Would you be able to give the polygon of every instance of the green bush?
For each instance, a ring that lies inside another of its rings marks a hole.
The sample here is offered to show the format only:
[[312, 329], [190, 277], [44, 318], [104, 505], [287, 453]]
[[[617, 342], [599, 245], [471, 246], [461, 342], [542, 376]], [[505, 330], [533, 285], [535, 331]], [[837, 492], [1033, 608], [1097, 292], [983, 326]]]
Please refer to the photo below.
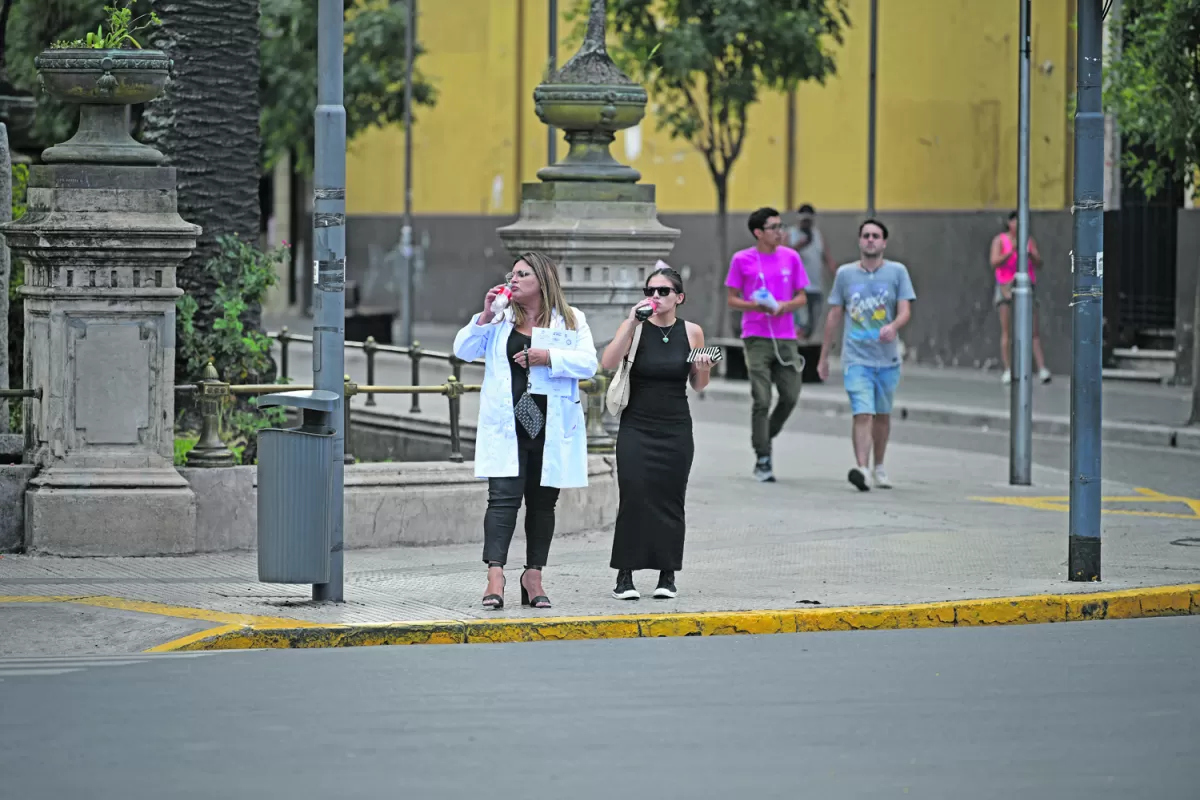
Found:
[[174, 464], [176, 467], [185, 466], [187, 456], [198, 442], [198, 436], [192, 435], [177, 436], [174, 440]]
[[[277, 267], [289, 258], [286, 245], [265, 253], [234, 235], [226, 235], [218, 238], [219, 253], [204, 266], [216, 287], [213, 297], [213, 306], [221, 310], [210, 331], [197, 329], [195, 320], [199, 305], [194, 297], [186, 294], [177, 300], [177, 348], [187, 373], [176, 376], [179, 383], [197, 381], [211, 359], [222, 380], [235, 384], [274, 383], [275, 369], [270, 353], [271, 341], [265, 334], [248, 324], [247, 313], [251, 306], [261, 306], [269, 288], [277, 283]], [[222, 422], [222, 437], [239, 462], [243, 461], [245, 449], [250, 451], [247, 463], [255, 462], [255, 433], [263, 427], [283, 424], [285, 412], [281, 407], [258, 411], [254, 399], [240, 403], [231, 398], [224, 411]], [[182, 420], [187, 410], [180, 410]]]

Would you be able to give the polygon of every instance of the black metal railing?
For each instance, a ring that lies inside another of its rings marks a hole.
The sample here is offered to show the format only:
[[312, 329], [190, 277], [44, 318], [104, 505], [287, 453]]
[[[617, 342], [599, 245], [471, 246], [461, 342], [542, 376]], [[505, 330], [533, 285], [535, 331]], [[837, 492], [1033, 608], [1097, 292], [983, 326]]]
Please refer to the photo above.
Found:
[[[232, 466], [234, 457], [222, 438], [221, 423], [222, 408], [232, 396], [255, 396], [292, 391], [313, 390], [313, 385], [283, 384], [230, 384], [222, 380], [211, 360], [198, 383], [175, 386], [176, 395], [195, 397], [200, 410], [201, 428], [198, 442], [187, 455], [187, 466], [206, 467]], [[347, 401], [343, 404], [346, 463], [354, 463], [351, 442], [352, 405], [350, 399], [361, 394], [409, 394], [415, 398], [432, 394], [445, 396], [448, 402], [449, 424], [450, 462], [463, 463], [461, 424], [461, 400], [464, 394], [481, 392], [482, 384], [463, 384], [457, 375], [448, 376], [446, 383], [438, 385], [392, 385], [356, 384], [347, 374], [344, 381], [344, 390]], [[595, 452], [606, 452], [611, 449], [611, 440], [603, 426], [602, 418], [604, 411], [603, 399], [608, 380], [601, 375], [591, 380], [579, 382], [580, 389], [589, 396], [585, 409], [589, 449]]]
[[[420, 370], [422, 361], [426, 359], [447, 363], [450, 367], [452, 376], [461, 383], [462, 377], [462, 367], [466, 362], [482, 366], [483, 361], [465, 362], [452, 353], [425, 349], [418, 341], [409, 346], [381, 345], [373, 337], [369, 336], [362, 342], [345, 340], [345, 349], [362, 350], [366, 357], [366, 380], [368, 385], [375, 385], [376, 359], [379, 354], [405, 356], [411, 361], [411, 382], [414, 387], [421, 384]], [[292, 334], [285, 325], [277, 332], [268, 332], [268, 337], [278, 341], [280, 348], [279, 370], [281, 378], [290, 379], [290, 361], [289, 345], [294, 342], [312, 345], [315, 337], [298, 334]], [[421, 413], [420, 394], [413, 394], [410, 413]], [[376, 406], [375, 394], [384, 392], [368, 391], [365, 406]]]

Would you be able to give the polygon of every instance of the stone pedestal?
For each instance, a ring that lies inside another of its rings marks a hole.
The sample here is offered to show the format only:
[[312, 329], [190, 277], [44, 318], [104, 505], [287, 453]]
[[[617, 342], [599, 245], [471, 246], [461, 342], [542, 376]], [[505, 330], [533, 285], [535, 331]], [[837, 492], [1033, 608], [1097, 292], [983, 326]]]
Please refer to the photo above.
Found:
[[176, 268], [194, 248], [199, 228], [183, 221], [177, 213], [175, 169], [166, 167], [63, 163], [32, 168], [26, 216], [1, 228], [15, 257], [26, 259], [27, 273], [23, 288], [25, 328], [25, 387], [42, 390], [41, 400], [25, 400], [25, 460], [40, 468], [26, 495], [25, 545], [29, 550], [64, 555], [147, 555], [194, 551], [196, 503], [189, 485], [173, 467], [175, 299], [183, 293], [176, 286]]
[[662, 225], [657, 219], [654, 186], [630, 183], [556, 181], [523, 185], [520, 218], [512, 225], [498, 229], [498, 235], [515, 258], [521, 251], [536, 250], [545, 252], [558, 263], [568, 302], [585, 313], [598, 347], [610, 341], [622, 319], [628, 315], [629, 308], [643, 297], [642, 288], [648, 272], [671, 252], [680, 231]]

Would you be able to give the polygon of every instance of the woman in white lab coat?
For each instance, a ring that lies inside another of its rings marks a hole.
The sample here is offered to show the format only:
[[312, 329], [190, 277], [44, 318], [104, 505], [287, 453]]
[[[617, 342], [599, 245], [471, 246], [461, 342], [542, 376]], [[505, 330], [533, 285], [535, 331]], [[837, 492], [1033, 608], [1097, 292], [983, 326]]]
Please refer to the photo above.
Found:
[[551, 608], [542, 586], [542, 576], [554, 530], [556, 505], [560, 489], [587, 486], [587, 447], [585, 417], [577, 381], [592, 378], [598, 367], [592, 336], [582, 313], [567, 304], [555, 263], [542, 253], [525, 252], [516, 260], [508, 283], [511, 293], [511, 305], [498, 314], [491, 309], [504, 284], [488, 291], [483, 308], [456, 336], [453, 353], [465, 362], [485, 358], [475, 452], [476, 476], [489, 479], [489, 501], [485, 516], [483, 560], [489, 565], [484, 608], [504, 608], [504, 568], [523, 497], [526, 505], [526, 564], [520, 580], [522, 604], [538, 608]]

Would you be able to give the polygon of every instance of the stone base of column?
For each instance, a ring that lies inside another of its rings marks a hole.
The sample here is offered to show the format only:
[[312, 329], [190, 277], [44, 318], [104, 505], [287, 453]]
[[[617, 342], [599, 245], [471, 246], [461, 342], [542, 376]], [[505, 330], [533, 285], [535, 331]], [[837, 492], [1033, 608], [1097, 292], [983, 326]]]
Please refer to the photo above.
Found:
[[658, 260], [667, 258], [681, 232], [663, 225], [657, 218], [654, 185], [585, 181], [523, 184], [520, 215], [517, 221], [496, 231], [513, 257], [526, 250], [543, 251], [557, 262], [568, 302], [585, 313], [598, 349], [610, 341], [619, 323], [627, 316], [629, 308], [643, 298], [642, 287], [648, 273]]
[[25, 498], [25, 547], [30, 552], [66, 556], [150, 556], [189, 553], [196, 551], [196, 498], [186, 480], [173, 469], [109, 469], [89, 470], [49, 468], [32, 480]]

